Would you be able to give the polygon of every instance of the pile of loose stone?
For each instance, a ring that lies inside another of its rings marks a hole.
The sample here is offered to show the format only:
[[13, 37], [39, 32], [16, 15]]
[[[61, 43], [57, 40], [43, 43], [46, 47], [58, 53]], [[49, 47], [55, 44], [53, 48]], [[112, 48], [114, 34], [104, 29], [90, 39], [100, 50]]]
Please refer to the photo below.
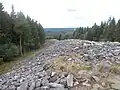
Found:
[[[0, 76], [0, 90], [120, 90], [120, 73], [118, 68], [120, 68], [120, 43], [116, 42], [97, 42], [82, 40], [78, 40], [70, 39], [68, 40], [56, 41], [56, 42], [48, 47], [41, 51], [32, 58], [29, 59], [22, 62], [22, 66], [18, 69], [13, 69], [12, 71]], [[59, 56], [67, 57], [66, 58], [66, 60], [72, 63], [82, 64], [91, 66], [91, 70], [80, 70], [76, 73], [75, 73], [64, 71], [57, 72], [56, 70], [50, 68], [53, 68], [48, 64], [54, 59]], [[72, 57], [72, 55], [73, 54], [76, 56]]]

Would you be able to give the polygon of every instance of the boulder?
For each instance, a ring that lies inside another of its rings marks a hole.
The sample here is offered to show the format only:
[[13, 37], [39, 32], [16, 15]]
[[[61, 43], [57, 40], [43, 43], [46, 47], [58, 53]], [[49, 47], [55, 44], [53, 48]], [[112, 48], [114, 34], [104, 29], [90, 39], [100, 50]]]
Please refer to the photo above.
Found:
[[73, 75], [71, 74], [69, 74], [66, 79], [67, 79], [67, 86], [69, 87], [73, 87]]

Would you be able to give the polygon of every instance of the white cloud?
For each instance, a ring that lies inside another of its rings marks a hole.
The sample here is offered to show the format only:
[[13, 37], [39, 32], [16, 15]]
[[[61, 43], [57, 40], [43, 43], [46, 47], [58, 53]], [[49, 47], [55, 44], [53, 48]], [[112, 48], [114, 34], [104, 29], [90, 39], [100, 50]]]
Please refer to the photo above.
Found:
[[27, 14], [31, 17], [39, 21], [43, 26], [44, 27], [67, 27], [84, 26], [91, 26], [95, 21], [98, 25], [103, 20], [107, 20], [110, 16], [114, 16], [117, 20], [118, 19], [120, 18], [120, 10], [119, 5], [120, 1], [118, 0], [1, 0], [3, 3], [6, 11], [7, 10], [9, 13], [11, 9], [11, 4], [14, 4], [16, 12], [17, 11], [22, 11], [26, 14]]

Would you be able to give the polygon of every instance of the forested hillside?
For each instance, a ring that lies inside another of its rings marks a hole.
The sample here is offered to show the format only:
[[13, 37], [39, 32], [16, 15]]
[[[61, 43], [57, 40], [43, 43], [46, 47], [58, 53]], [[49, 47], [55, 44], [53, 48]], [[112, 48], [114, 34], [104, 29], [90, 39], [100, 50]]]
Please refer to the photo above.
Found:
[[1, 2], [0, 4], [0, 59], [4, 61], [10, 60], [11, 58], [22, 55], [26, 52], [28, 52], [32, 50], [37, 49], [45, 42], [45, 36], [43, 28], [40, 23], [39, 23], [35, 20], [30, 18], [29, 16], [25, 17], [25, 15], [20, 11], [21, 12], [16, 12], [14, 11], [14, 7], [12, 4], [12, 10], [10, 14], [9, 14], [5, 11], [3, 6]]
[[112, 42], [116, 41], [120, 42], [120, 18], [117, 23], [115, 20], [115, 19], [110, 17], [108, 21], [106, 22], [101, 22], [101, 25], [97, 25], [96, 23], [91, 27], [83, 27], [77, 28], [75, 32], [73, 33], [73, 37], [76, 39], [84, 39], [94, 41], [112, 41]]
[[44, 28], [46, 34], [46, 38], [49, 39], [56, 39], [60, 40], [67, 39], [71, 39], [72, 37], [73, 31], [74, 33], [74, 28]]

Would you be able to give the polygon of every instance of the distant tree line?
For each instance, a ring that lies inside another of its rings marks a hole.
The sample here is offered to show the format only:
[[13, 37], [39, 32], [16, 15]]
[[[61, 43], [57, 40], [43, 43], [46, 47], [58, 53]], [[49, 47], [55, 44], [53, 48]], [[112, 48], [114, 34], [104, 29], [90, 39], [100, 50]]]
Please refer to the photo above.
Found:
[[91, 27], [80, 27], [75, 30], [73, 34], [73, 38], [76, 39], [83, 39], [93, 41], [110, 41], [114, 42], [115, 41], [120, 42], [120, 18], [116, 23], [115, 19], [110, 17], [108, 20], [109, 21], [101, 22], [101, 25], [97, 25], [96, 23]]
[[0, 5], [0, 57], [3, 61], [7, 61], [14, 57], [22, 55], [26, 52], [28, 52], [32, 50], [38, 49], [43, 43], [44, 45], [45, 39], [45, 34], [42, 26], [41, 25], [41, 24], [34, 20], [29, 17], [30, 16], [25, 17], [25, 16], [21, 11], [16, 13], [14, 10], [14, 6], [12, 4], [12, 10], [10, 14], [9, 14], [5, 11], [3, 6], [1, 2]]
[[58, 34], [60, 35], [55, 36], [57, 35], [50, 36], [46, 36], [46, 39], [55, 39], [59, 40], [72, 39], [73, 38], [71, 34]]

